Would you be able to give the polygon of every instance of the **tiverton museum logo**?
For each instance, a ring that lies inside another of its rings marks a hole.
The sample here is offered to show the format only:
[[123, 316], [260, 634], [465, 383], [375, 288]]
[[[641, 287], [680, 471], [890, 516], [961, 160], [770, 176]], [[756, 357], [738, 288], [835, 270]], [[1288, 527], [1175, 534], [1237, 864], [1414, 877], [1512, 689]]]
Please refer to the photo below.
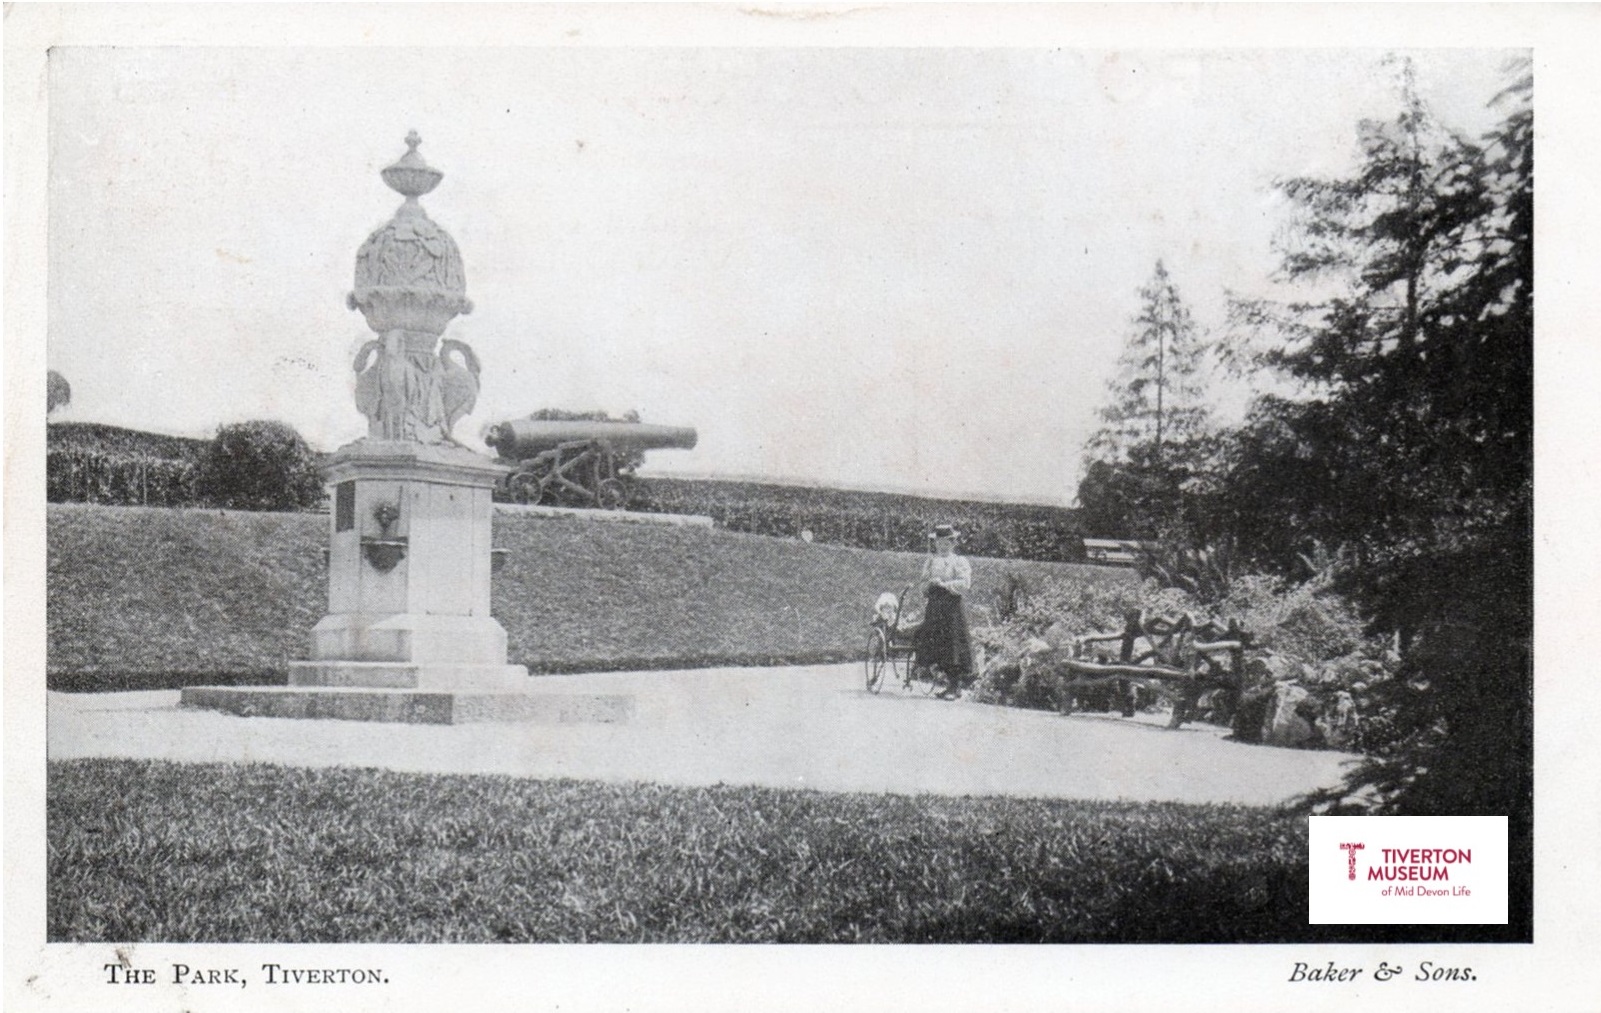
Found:
[[[1468, 848], [1379, 848], [1380, 863], [1368, 865], [1366, 880], [1371, 881], [1450, 881], [1450, 866], [1472, 864], [1472, 851]], [[1357, 852], [1366, 848], [1363, 842], [1343, 842], [1337, 847], [1346, 853], [1348, 881], [1357, 880]], [[1468, 895], [1469, 891], [1465, 886], [1452, 890], [1454, 895]], [[1409, 888], [1399, 892], [1410, 895], [1413, 891]]]
[[1338, 846], [1347, 852], [1348, 866], [1348, 879], [1354, 881], [1356, 878], [1356, 851], [1365, 848], [1364, 843], [1342, 843]]
[[1506, 818], [1479, 816], [1311, 816], [1308, 820], [1308, 921], [1313, 924], [1506, 924], [1508, 860]]

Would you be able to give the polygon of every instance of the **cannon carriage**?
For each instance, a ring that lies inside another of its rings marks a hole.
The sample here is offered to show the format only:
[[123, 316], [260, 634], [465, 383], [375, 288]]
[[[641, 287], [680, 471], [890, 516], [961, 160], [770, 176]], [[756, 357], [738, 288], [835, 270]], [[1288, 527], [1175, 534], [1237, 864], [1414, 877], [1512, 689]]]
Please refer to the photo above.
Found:
[[696, 429], [630, 422], [520, 419], [496, 424], [486, 433], [485, 440], [503, 462], [514, 466], [501, 485], [509, 496], [519, 503], [622, 509], [629, 500], [628, 483], [646, 451], [666, 448], [693, 449], [698, 439]]

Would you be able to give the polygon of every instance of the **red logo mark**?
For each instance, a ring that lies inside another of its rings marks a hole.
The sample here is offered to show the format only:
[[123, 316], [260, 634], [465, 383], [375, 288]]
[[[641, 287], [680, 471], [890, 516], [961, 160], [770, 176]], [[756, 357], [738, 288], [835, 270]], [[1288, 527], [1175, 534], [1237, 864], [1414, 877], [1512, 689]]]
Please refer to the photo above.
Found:
[[1356, 880], [1356, 851], [1364, 849], [1364, 843], [1342, 843], [1338, 846], [1347, 852], [1348, 858], [1348, 880]]

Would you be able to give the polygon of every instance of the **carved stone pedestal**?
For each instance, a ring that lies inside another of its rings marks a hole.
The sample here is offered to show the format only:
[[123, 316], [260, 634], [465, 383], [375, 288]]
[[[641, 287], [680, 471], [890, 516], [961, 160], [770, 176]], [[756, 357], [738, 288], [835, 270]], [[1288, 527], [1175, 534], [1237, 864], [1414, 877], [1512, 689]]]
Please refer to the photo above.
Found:
[[323, 467], [333, 494], [329, 550], [329, 613], [311, 632], [311, 660], [290, 663], [289, 688], [186, 688], [182, 704], [248, 715], [351, 718], [364, 720], [455, 721], [454, 693], [516, 693], [527, 687], [526, 669], [506, 664], [506, 634], [490, 614], [492, 488], [502, 471], [482, 457], [459, 448], [398, 441], [361, 440], [337, 452]]
[[433, 723], [481, 721], [610, 722], [626, 720], [633, 702], [626, 696], [536, 693], [524, 667], [506, 663], [506, 631], [490, 616], [492, 488], [505, 469], [462, 448], [364, 439], [337, 452], [323, 467], [334, 498], [330, 515], [329, 612], [311, 632], [311, 660], [291, 663], [287, 687], [196, 687], [183, 690], [182, 704], [250, 716], [317, 718]]
[[506, 469], [463, 448], [394, 441], [362, 440], [338, 451], [323, 467], [331, 491], [328, 615], [312, 630], [311, 660], [291, 665], [291, 686], [365, 686], [389, 688], [522, 689], [527, 685], [526, 669], [506, 664], [506, 633], [490, 614], [493, 488]]

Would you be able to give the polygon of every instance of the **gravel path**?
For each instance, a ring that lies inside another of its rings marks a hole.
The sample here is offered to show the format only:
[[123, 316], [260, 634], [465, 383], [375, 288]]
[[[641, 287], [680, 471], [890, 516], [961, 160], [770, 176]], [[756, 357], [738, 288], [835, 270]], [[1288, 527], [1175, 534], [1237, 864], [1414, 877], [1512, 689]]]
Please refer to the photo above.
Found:
[[636, 709], [628, 723], [609, 725], [484, 724], [435, 726], [239, 717], [178, 708], [178, 692], [49, 695], [49, 758], [114, 757], [388, 768], [393, 770], [655, 782], [680, 785], [741, 784], [851, 791], [1271, 804], [1339, 781], [1348, 754], [1281, 749], [1230, 742], [1222, 729], [1198, 724], [1168, 731], [1159, 716], [1058, 715], [910, 696], [888, 687], [877, 697], [863, 691], [859, 665], [545, 676], [533, 681], [537, 691], [633, 694]]

